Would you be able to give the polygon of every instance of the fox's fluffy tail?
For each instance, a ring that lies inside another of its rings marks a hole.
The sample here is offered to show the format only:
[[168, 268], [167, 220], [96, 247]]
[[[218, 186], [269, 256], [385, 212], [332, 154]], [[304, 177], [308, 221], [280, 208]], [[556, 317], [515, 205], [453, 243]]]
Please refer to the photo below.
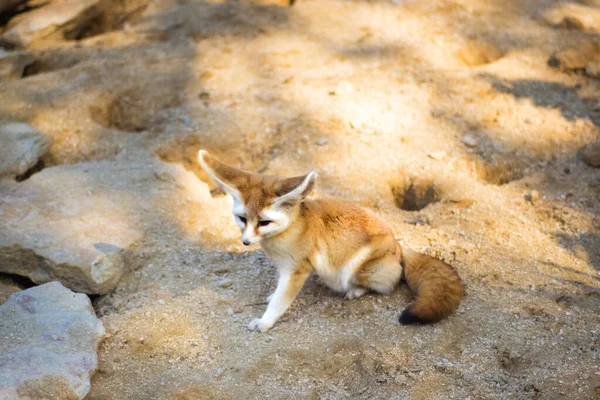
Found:
[[458, 274], [452, 266], [434, 258], [403, 247], [403, 273], [408, 286], [416, 295], [416, 300], [400, 314], [399, 320], [401, 324], [423, 324], [436, 322], [448, 316], [457, 309], [464, 294], [464, 286]]

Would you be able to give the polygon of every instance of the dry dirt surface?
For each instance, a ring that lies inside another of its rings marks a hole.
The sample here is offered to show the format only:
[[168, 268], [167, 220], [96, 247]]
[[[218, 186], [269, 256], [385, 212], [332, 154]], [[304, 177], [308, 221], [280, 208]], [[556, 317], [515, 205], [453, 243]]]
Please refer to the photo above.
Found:
[[[115, 291], [92, 301], [108, 333], [99, 350], [99, 369], [92, 380], [89, 400], [139, 399], [600, 399], [600, 170], [582, 162], [578, 150], [600, 138], [600, 1], [516, 0], [362, 1], [298, 0], [292, 8], [274, 1], [125, 0], [108, 2], [114, 8], [69, 35], [52, 35], [26, 45], [36, 61], [25, 69], [24, 77], [0, 83], [0, 123], [26, 122], [54, 139], [42, 167], [103, 160], [131, 160], [132, 165], [154, 158], [184, 166], [206, 195], [183, 199], [173, 190], [173, 202], [158, 202], [141, 238], [125, 255], [128, 269]], [[287, 175], [319, 170], [319, 194], [352, 199], [372, 209], [391, 225], [400, 243], [454, 264], [466, 283], [467, 295], [457, 313], [439, 324], [421, 327], [400, 327], [396, 318], [412, 299], [404, 285], [389, 296], [370, 295], [347, 301], [311, 278], [286, 316], [267, 334], [246, 331], [246, 324], [265, 310], [264, 298], [274, 290], [276, 270], [258, 248], [244, 248], [230, 212], [231, 200], [217, 191], [195, 161], [198, 148], [207, 149], [225, 161], [248, 170]], [[123, 204], [123, 210], [135, 209], [136, 204]], [[4, 276], [2, 286], [14, 290]]]

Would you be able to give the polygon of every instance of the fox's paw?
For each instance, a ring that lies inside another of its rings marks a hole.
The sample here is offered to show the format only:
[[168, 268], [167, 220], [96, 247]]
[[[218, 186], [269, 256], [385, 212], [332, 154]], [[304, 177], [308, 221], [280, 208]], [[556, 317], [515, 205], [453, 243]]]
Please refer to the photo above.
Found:
[[345, 297], [347, 299], [353, 299], [358, 298], [362, 296], [366, 293], [367, 293], [367, 289], [360, 287], [355, 287], [346, 292]]
[[254, 318], [247, 326], [249, 330], [254, 331], [265, 332], [272, 328], [273, 324], [274, 323], [268, 323], [264, 321], [260, 318]]

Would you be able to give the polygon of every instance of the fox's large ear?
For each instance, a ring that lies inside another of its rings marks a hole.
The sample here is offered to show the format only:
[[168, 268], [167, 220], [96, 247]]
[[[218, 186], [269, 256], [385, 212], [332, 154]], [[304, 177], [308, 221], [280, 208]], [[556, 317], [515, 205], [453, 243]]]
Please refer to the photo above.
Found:
[[236, 187], [245, 180], [249, 174], [246, 172], [236, 168], [227, 165], [219, 161], [204, 150], [200, 150], [198, 155], [199, 161], [203, 168], [222, 189], [233, 197], [242, 200], [239, 192]]
[[275, 192], [279, 197], [273, 202], [280, 204], [288, 202], [294, 202], [292, 203], [300, 202], [306, 198], [314, 189], [318, 175], [316, 171], [312, 171], [306, 175], [289, 178], [284, 178], [277, 181], [275, 187]]

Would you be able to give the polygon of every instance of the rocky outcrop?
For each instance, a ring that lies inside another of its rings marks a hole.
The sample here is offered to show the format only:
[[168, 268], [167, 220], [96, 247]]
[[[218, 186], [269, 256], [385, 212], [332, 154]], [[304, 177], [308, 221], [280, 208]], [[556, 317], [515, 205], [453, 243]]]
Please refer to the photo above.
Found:
[[0, 178], [15, 178], [24, 174], [31, 168], [35, 166], [39, 161], [48, 151], [52, 142], [50, 137], [26, 124], [22, 123], [12, 123], [6, 125], [0, 126]]
[[75, 39], [89, 22], [101, 14], [103, 5], [102, 0], [65, 0], [63, 1], [55, 1], [43, 7], [22, 14], [10, 20], [4, 32], [0, 37], [3, 42], [16, 47], [25, 47], [38, 40], [59, 39]]
[[9, 400], [18, 399], [83, 399], [90, 390], [90, 379], [97, 367], [97, 349], [105, 333], [103, 325], [95, 315], [87, 295], [73, 293], [58, 282], [53, 282], [13, 294], [7, 302], [0, 307], [0, 398]]
[[148, 202], [144, 198], [152, 189], [143, 187], [156, 182], [156, 166], [151, 164], [135, 165], [107, 161], [96, 163], [86, 163], [48, 168], [21, 183], [4, 182], [1, 190], [0, 209], [2, 216], [0, 234], [0, 271], [25, 276], [39, 284], [59, 279], [65, 286], [80, 292], [99, 294], [107, 293], [115, 287], [123, 272], [124, 264], [124, 253], [131, 244], [142, 237], [142, 229], [133, 205], [141, 205]]
[[22, 182], [0, 179], [0, 272], [26, 276], [37, 284], [58, 280], [70, 289], [90, 294], [106, 294], [116, 286], [126, 267], [126, 254], [135, 242], [143, 238], [148, 227], [161, 223], [159, 215], [186, 200], [177, 193], [183, 186], [191, 198], [210, 198], [207, 187], [180, 166], [166, 163], [147, 155], [137, 155], [133, 158], [57, 166], [44, 169]]

